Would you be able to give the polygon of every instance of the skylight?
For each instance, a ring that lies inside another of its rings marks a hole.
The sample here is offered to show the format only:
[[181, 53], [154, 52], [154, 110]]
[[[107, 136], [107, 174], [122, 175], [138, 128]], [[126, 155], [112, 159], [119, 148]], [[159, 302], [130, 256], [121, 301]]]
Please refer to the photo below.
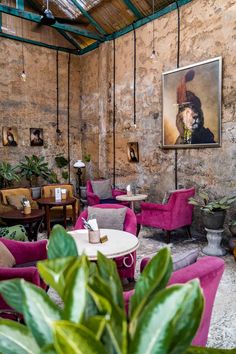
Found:
[[[65, 14], [67, 16], [70, 18], [77, 18], [81, 13], [80, 11], [73, 2], [72, 0], [50, 0], [53, 2], [61, 8], [61, 9]], [[81, 6], [87, 11], [95, 6], [101, 2], [101, 0], [76, 0], [77, 4]]]

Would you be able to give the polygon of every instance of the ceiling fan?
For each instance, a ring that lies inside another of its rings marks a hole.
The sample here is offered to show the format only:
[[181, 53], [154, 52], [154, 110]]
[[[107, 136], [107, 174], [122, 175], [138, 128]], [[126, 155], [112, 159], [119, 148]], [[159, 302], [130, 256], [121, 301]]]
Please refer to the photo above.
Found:
[[45, 25], [51, 25], [55, 24], [56, 20], [56, 19], [53, 14], [51, 10], [49, 8], [49, 0], [47, 0], [46, 4], [46, 9], [43, 10], [43, 13], [41, 17], [40, 22], [41, 23]]
[[51, 25], [55, 24], [55, 22], [71, 24], [80, 25], [84, 24], [83, 21], [79, 21], [75, 19], [65, 18], [56, 17], [49, 8], [49, 0], [47, 0], [46, 3], [46, 8], [43, 9], [42, 14], [40, 21], [40, 24], [47, 25]]

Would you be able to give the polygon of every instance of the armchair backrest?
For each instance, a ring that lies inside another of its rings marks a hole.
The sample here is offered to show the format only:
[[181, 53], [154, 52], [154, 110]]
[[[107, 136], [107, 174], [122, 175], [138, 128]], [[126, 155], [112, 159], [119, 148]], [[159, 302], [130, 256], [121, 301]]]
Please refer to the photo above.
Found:
[[189, 204], [188, 202], [189, 198], [194, 196], [195, 192], [195, 188], [191, 188], [189, 189], [182, 189], [174, 191], [170, 196], [168, 203], [167, 203], [171, 210], [171, 219], [176, 228], [179, 226], [180, 227], [184, 225], [190, 225], [192, 222], [193, 205]]
[[[136, 235], [137, 222], [136, 217], [133, 211], [129, 208], [127, 208], [124, 222], [124, 226], [123, 230], [131, 233], [135, 235]], [[88, 214], [88, 209], [85, 209], [80, 215], [75, 225], [74, 230], [80, 229], [84, 228], [82, 219], [83, 217], [86, 221], [87, 220]], [[119, 204], [100, 204], [92, 206], [96, 208], [111, 209], [115, 209], [124, 208], [124, 206]]]
[[2, 189], [0, 192], [1, 202], [6, 205], [8, 205], [9, 204], [7, 198], [7, 197], [12, 196], [24, 196], [30, 200], [32, 199], [31, 190], [28, 188], [10, 188], [8, 189]]
[[46, 185], [42, 186], [42, 196], [46, 198], [49, 197], [53, 197], [55, 194], [55, 188], [67, 189], [66, 190], [68, 191], [68, 196], [71, 197], [74, 195], [74, 188], [72, 184], [49, 184], [51, 185]]

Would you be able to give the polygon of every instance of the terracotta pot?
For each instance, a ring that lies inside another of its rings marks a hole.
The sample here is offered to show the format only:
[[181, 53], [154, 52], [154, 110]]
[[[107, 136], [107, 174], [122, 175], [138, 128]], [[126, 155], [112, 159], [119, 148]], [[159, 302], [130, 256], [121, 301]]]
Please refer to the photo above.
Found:
[[203, 221], [204, 227], [209, 229], [216, 230], [223, 228], [224, 223], [226, 214], [226, 210], [221, 210], [212, 212], [204, 210], [201, 210], [202, 219]]

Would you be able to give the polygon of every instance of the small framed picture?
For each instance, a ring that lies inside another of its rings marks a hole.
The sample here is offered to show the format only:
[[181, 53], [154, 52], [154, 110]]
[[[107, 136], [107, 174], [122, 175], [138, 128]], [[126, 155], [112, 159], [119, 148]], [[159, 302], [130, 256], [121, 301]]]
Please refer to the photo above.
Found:
[[17, 128], [15, 127], [3, 127], [2, 132], [2, 138], [3, 146], [17, 146], [18, 144], [18, 137]]
[[139, 162], [139, 153], [138, 142], [129, 142], [127, 145], [127, 151], [128, 161], [131, 162]]
[[30, 145], [33, 146], [43, 146], [44, 142], [43, 139], [43, 129], [39, 128], [30, 128]]

